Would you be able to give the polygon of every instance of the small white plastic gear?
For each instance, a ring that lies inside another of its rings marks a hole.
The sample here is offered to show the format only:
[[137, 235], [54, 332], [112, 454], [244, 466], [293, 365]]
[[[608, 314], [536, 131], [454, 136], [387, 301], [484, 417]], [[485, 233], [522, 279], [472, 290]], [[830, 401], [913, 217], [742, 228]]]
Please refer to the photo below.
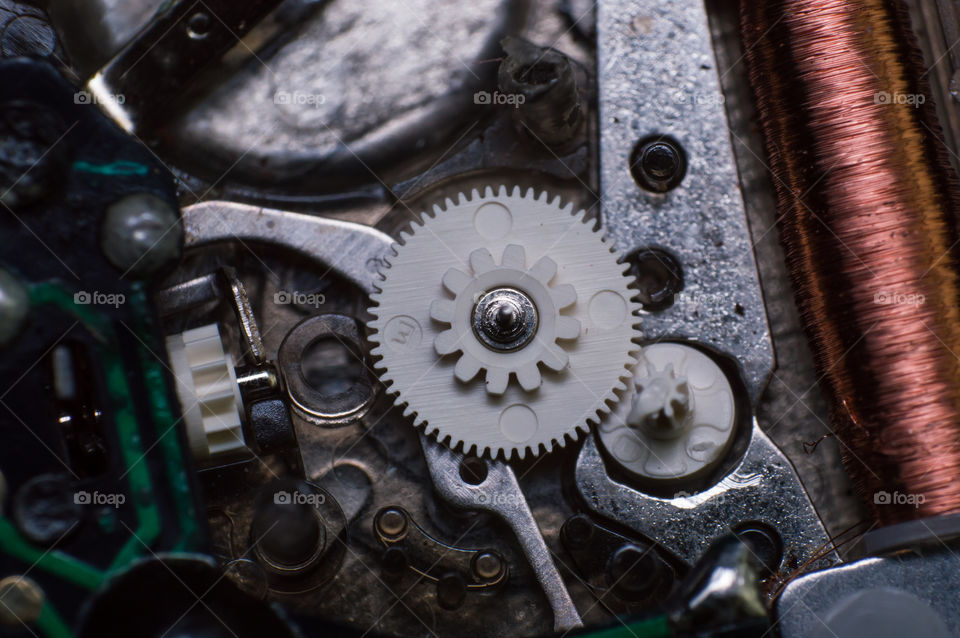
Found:
[[658, 370], [653, 364], [646, 362], [647, 377], [635, 378], [635, 393], [627, 420], [630, 425], [640, 428], [652, 438], [672, 438], [689, 424], [693, 410], [691, 389], [685, 376], [677, 376], [671, 362], [662, 370]]
[[242, 428], [243, 404], [238, 385], [232, 356], [224, 350], [217, 324], [210, 324], [166, 337], [166, 344], [173, 372], [176, 379], [176, 388], [183, 410], [183, 419], [192, 453], [198, 461], [237, 459], [250, 456]]
[[734, 438], [736, 414], [733, 390], [723, 370], [707, 355], [691, 346], [675, 343], [660, 343], [646, 346], [635, 369], [633, 383], [616, 410], [605, 418], [598, 429], [601, 442], [614, 461], [627, 471], [643, 479], [663, 483], [688, 481], [708, 473], [722, 461]]
[[[499, 267], [487, 248], [478, 248], [469, 255], [471, 276], [456, 268], [449, 269], [443, 276], [443, 285], [455, 298], [433, 300], [430, 309], [430, 317], [438, 322], [450, 324], [450, 328], [438, 334], [433, 344], [439, 356], [462, 352], [454, 369], [455, 377], [465, 383], [471, 381], [481, 370], [485, 371], [487, 393], [500, 396], [505, 392], [512, 373], [525, 391], [534, 391], [542, 385], [539, 363], [558, 373], [569, 364], [569, 356], [556, 340], [574, 340], [580, 336], [580, 321], [559, 313], [577, 302], [577, 292], [571, 284], [549, 285], [558, 272], [557, 263], [548, 256], [542, 257], [528, 269], [526, 265], [526, 252], [521, 245], [511, 244], [506, 246]], [[539, 315], [536, 335], [529, 344], [515, 352], [495, 352], [473, 337], [471, 316], [478, 297], [496, 286], [524, 291], [533, 302]]]
[[[507, 459], [539, 454], [575, 440], [615, 404], [636, 361], [639, 318], [626, 268], [584, 214], [543, 193], [487, 187], [482, 195], [476, 190], [446, 201], [403, 232], [373, 297], [371, 336], [380, 377], [414, 421], [451, 448]], [[523, 291], [535, 304], [540, 322], [534, 340], [512, 352], [489, 350], [473, 331], [472, 314], [479, 295], [501, 287]]]

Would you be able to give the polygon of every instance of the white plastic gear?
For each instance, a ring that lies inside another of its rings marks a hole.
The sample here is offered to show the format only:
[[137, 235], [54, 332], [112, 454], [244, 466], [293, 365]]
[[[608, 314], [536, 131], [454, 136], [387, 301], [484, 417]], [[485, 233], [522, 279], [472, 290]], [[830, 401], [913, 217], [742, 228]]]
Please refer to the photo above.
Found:
[[[455, 450], [510, 459], [539, 454], [577, 439], [614, 406], [636, 361], [639, 305], [631, 301], [630, 279], [609, 243], [596, 232], [584, 213], [541, 192], [487, 188], [435, 206], [403, 234], [385, 268], [370, 310], [375, 318], [369, 325], [380, 377], [416, 424]], [[473, 294], [508, 286], [534, 297], [541, 323], [533, 342], [511, 353], [487, 350], [472, 331]]]
[[734, 392], [725, 373], [709, 356], [693, 347], [677, 343], [659, 343], [644, 347], [641, 359], [635, 368], [632, 386], [615, 410], [605, 418], [598, 428], [599, 438], [612, 459], [629, 472], [643, 479], [665, 484], [689, 481], [710, 472], [722, 461], [734, 438], [736, 417]]
[[[443, 276], [443, 286], [455, 297], [433, 300], [430, 309], [431, 318], [452, 327], [437, 335], [433, 345], [439, 356], [462, 352], [454, 369], [455, 377], [465, 383], [471, 381], [481, 370], [485, 371], [487, 392], [496, 395], [505, 393], [512, 373], [525, 391], [534, 391], [542, 385], [539, 363], [559, 373], [569, 364], [569, 357], [556, 340], [574, 340], [580, 336], [580, 322], [576, 319], [559, 313], [577, 302], [577, 294], [572, 284], [550, 285], [558, 270], [557, 262], [545, 255], [527, 269], [525, 248], [514, 243], [505, 247], [499, 267], [487, 248], [478, 248], [469, 255], [469, 263], [473, 274], [469, 275], [456, 268], [449, 269]], [[524, 291], [534, 303], [539, 317], [537, 331], [532, 341], [519, 350], [510, 352], [495, 352], [473, 337], [472, 312], [478, 297], [496, 285]]]
[[686, 376], [678, 376], [674, 370], [673, 363], [669, 363], [661, 371], [648, 361], [646, 366], [647, 372], [646, 377], [635, 378], [635, 393], [627, 420], [630, 425], [640, 428], [652, 438], [673, 438], [689, 424], [693, 413], [693, 397]]
[[241, 416], [244, 410], [232, 356], [224, 350], [218, 325], [210, 324], [166, 337], [166, 344], [173, 373], [176, 379], [176, 388], [183, 410], [183, 419], [192, 453], [198, 461], [225, 460], [251, 456], [243, 433]]

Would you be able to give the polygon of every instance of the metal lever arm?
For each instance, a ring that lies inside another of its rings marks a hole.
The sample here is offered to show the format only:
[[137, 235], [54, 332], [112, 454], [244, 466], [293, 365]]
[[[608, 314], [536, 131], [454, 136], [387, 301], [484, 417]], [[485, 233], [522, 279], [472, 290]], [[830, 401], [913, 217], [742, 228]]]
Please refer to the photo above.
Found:
[[460, 466], [463, 456], [446, 448], [425, 436], [421, 435], [421, 441], [428, 467], [436, 490], [448, 502], [459, 507], [488, 511], [502, 518], [514, 532], [521, 547], [548, 599], [554, 614], [554, 630], [565, 631], [583, 626], [581, 618], [551, 557], [547, 546], [523, 494], [512, 468], [503, 461], [484, 461], [487, 465], [487, 476], [477, 485], [468, 484], [460, 476]]

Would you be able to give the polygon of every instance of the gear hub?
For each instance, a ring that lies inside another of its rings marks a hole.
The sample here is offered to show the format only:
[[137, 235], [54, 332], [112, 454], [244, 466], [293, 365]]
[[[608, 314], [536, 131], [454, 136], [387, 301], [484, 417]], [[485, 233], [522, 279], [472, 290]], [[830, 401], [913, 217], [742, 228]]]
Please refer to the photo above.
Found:
[[[528, 269], [525, 249], [518, 244], [506, 245], [499, 267], [487, 248], [478, 248], [469, 255], [472, 276], [452, 267], [442, 276], [443, 287], [455, 297], [433, 300], [430, 309], [431, 318], [451, 327], [437, 335], [434, 346], [440, 356], [461, 352], [453, 373], [459, 381], [468, 382], [485, 368], [487, 393], [501, 396], [505, 391], [512, 373], [524, 390], [533, 391], [541, 386], [540, 364], [558, 373], [569, 364], [569, 357], [556, 340], [575, 340], [580, 334], [580, 321], [559, 313], [577, 302], [576, 290], [569, 284], [549, 285], [558, 272], [557, 263], [548, 257], [542, 257]], [[499, 353], [515, 353], [515, 356], [498, 356]]]

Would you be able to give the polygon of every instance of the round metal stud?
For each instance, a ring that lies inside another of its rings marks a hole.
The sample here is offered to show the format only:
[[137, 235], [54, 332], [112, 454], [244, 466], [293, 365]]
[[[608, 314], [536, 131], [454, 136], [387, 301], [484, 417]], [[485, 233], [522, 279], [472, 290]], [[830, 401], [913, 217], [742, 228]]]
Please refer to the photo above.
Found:
[[498, 288], [488, 292], [481, 297], [474, 308], [473, 317], [473, 329], [478, 338], [489, 348], [496, 351], [508, 352], [517, 350], [528, 344], [536, 334], [539, 321], [537, 310], [532, 300], [521, 291], [511, 288]]

